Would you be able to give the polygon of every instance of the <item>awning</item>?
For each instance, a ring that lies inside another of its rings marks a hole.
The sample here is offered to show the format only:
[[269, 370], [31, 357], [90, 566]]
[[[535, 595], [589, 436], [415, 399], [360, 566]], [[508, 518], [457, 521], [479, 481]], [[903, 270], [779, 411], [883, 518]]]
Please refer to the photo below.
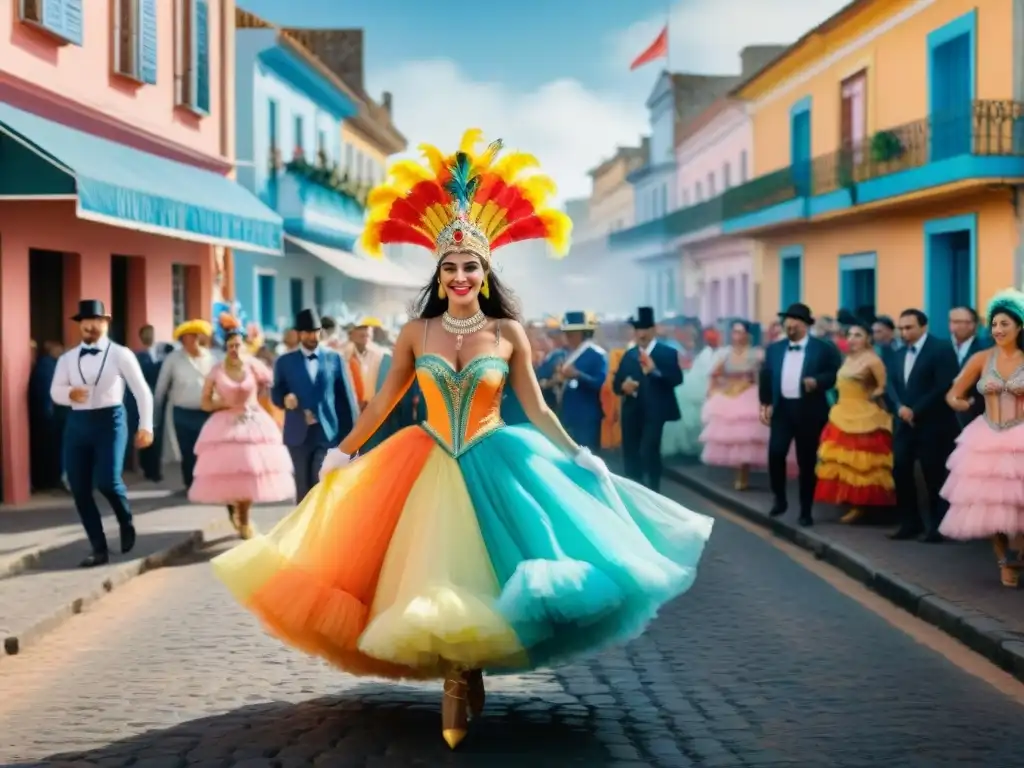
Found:
[[[71, 180], [79, 218], [180, 239], [276, 254], [282, 253], [283, 220], [245, 188], [219, 174], [162, 157], [57, 123], [6, 104], [0, 104], [0, 142], [7, 147], [0, 169], [6, 196], [16, 198], [20, 190], [26, 199], [54, 197], [54, 193], [66, 193]], [[52, 179], [53, 190], [41, 189], [40, 178]]]
[[388, 287], [415, 289], [423, 287], [425, 281], [420, 280], [403, 268], [385, 258], [373, 259], [342, 250], [313, 243], [285, 234], [286, 241], [313, 256], [320, 259], [333, 268], [354, 279]]

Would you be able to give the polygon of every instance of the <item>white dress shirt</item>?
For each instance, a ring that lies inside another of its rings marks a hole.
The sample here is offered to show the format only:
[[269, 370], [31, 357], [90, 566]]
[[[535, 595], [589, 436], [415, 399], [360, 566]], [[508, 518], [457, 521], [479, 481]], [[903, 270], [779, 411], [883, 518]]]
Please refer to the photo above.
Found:
[[[134, 396], [138, 407], [140, 430], [153, 432], [153, 397], [145, 380], [136, 355], [128, 348], [112, 342], [107, 337], [103, 337], [94, 345], [79, 344], [59, 357], [50, 392], [54, 404], [70, 407], [73, 411], [94, 410], [118, 406], [123, 404], [126, 383]], [[70, 398], [70, 391], [76, 387], [89, 389], [89, 398], [83, 403], [73, 402]], [[95, 354], [82, 354], [83, 350], [95, 350]]]
[[177, 407], [198, 410], [202, 409], [202, 395], [206, 379], [216, 364], [218, 358], [210, 351], [202, 348], [198, 357], [192, 357], [183, 349], [177, 349], [166, 357], [157, 380], [154, 396], [154, 402], [162, 404], [167, 398], [171, 405]]
[[[304, 347], [300, 347], [300, 351], [305, 359], [305, 365], [311, 381], [315, 383], [319, 372], [320, 361], [323, 352], [319, 344], [317, 348], [311, 351]], [[310, 358], [311, 354], [315, 356]]]
[[802, 396], [801, 381], [808, 340], [806, 335], [802, 340], [795, 342], [786, 342], [788, 346], [785, 353], [781, 373], [781, 394], [784, 399], [798, 399]]
[[908, 345], [904, 365], [904, 383], [908, 383], [917, 358], [929, 334], [925, 333], [912, 345]]
[[963, 367], [967, 354], [976, 337], [972, 336], [960, 344], [954, 343], [954, 344], [960, 366]]

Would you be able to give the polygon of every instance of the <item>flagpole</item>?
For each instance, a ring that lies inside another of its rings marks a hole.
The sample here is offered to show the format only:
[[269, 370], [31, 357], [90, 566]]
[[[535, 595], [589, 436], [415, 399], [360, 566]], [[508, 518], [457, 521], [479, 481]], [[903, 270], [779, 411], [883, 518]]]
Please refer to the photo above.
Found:
[[666, 28], [666, 70], [670, 73], [672, 72], [671, 61], [671, 52], [672, 48], [671, 43], [671, 21], [673, 0], [667, 0], [667, 12], [665, 30]]

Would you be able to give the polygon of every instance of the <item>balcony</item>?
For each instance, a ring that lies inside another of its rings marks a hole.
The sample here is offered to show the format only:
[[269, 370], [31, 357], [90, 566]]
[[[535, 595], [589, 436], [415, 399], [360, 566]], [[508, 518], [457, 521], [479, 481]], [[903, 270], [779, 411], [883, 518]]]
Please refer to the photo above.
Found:
[[723, 195], [700, 203], [674, 211], [665, 216], [609, 235], [609, 247], [615, 248], [658, 240], [662, 241], [669, 240], [721, 224], [723, 217]]

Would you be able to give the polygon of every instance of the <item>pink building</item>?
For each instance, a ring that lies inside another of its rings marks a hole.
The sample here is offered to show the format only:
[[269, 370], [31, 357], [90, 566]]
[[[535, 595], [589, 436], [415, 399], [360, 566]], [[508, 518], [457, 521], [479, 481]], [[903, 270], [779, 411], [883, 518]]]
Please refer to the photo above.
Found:
[[175, 323], [187, 317], [209, 316], [216, 291], [230, 287], [216, 284], [233, 247], [280, 252], [281, 219], [231, 180], [234, 162], [234, 1], [224, 0], [19, 0], [5, 4], [0, 19], [0, 246], [0, 475], [4, 502], [21, 503], [30, 496], [28, 393], [33, 344], [79, 342], [70, 318], [80, 298], [102, 299], [114, 316], [111, 337], [134, 348], [141, 325], [153, 324], [158, 339], [169, 339]]
[[[753, 168], [752, 154], [753, 136], [751, 123], [742, 102], [726, 98], [716, 102], [688, 127], [676, 147], [677, 169], [677, 199], [683, 208], [713, 201], [730, 188], [748, 181]], [[723, 318], [736, 317], [754, 318], [756, 271], [755, 247], [752, 241], [723, 235], [719, 216], [710, 218], [716, 223], [676, 238], [675, 243], [681, 250], [683, 262], [684, 313], [698, 316], [705, 325]]]

